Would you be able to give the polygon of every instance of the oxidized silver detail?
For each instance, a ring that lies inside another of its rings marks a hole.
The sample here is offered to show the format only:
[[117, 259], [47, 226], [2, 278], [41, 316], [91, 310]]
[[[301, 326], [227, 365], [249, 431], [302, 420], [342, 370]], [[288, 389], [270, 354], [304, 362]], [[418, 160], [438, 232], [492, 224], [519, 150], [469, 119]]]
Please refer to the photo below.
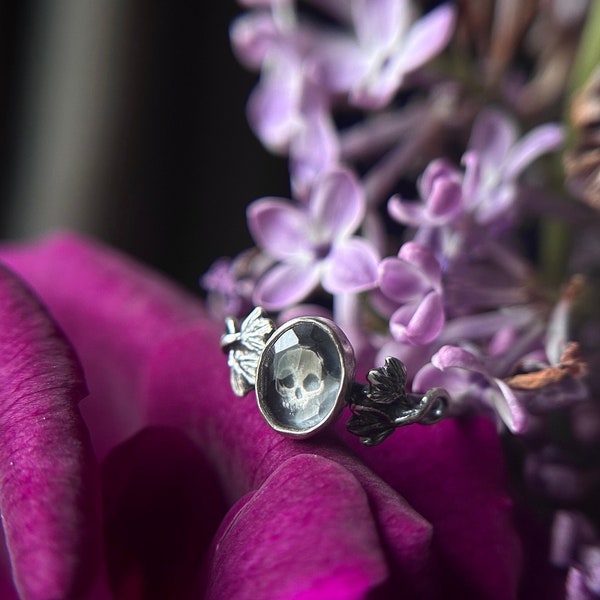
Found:
[[236, 320], [230, 317], [226, 318], [226, 333], [221, 336], [221, 348], [228, 353], [228, 363], [231, 373], [230, 378], [232, 389], [236, 395], [242, 397], [254, 389], [256, 382], [257, 365], [267, 340], [275, 329], [273, 322], [267, 318], [264, 310], [260, 307], [256, 307], [242, 322], [238, 330]]
[[361, 442], [366, 445], [375, 445], [380, 443], [399, 427], [413, 423], [434, 424], [443, 418], [449, 401], [449, 394], [444, 388], [433, 388], [424, 394], [407, 393], [405, 388], [407, 376], [404, 364], [395, 357], [386, 357], [384, 366], [371, 370], [367, 376], [368, 385], [355, 385], [348, 401], [349, 406], [353, 414], [347, 425], [348, 430], [361, 438]]
[[236, 395], [244, 396], [255, 387], [259, 410], [267, 422], [274, 430], [291, 437], [306, 438], [320, 431], [338, 417], [344, 406], [348, 405], [353, 414], [347, 424], [347, 430], [358, 436], [365, 445], [378, 445], [399, 427], [413, 423], [434, 424], [444, 417], [450, 397], [444, 388], [434, 388], [423, 394], [406, 393], [407, 372], [404, 363], [393, 357], [386, 357], [384, 366], [372, 370], [367, 374], [367, 385], [354, 383], [355, 367], [354, 351], [343, 331], [332, 321], [318, 317], [302, 317], [289, 321], [277, 329], [261, 307], [257, 307], [244, 319], [239, 327], [233, 318], [226, 319], [226, 332], [221, 338], [221, 348], [228, 353], [228, 361], [231, 371], [231, 386]]

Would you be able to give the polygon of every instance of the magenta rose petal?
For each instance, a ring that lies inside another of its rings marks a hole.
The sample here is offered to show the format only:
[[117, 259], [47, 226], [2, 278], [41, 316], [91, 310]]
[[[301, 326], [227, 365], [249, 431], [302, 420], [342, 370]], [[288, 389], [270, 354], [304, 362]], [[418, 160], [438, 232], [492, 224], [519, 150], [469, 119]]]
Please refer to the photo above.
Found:
[[[232, 503], [248, 493], [258, 489], [284, 464], [289, 472], [280, 476], [302, 479], [302, 472], [291, 468], [299, 464], [288, 460], [302, 453], [320, 456], [341, 465], [358, 480], [368, 498], [371, 512], [368, 521], [374, 520], [387, 560], [391, 560], [405, 590], [420, 591], [416, 597], [428, 598], [435, 583], [431, 575], [436, 566], [430, 551], [432, 530], [429, 523], [411, 508], [399, 495], [361, 463], [336, 444], [332, 444], [328, 433], [309, 441], [297, 442], [284, 437], [270, 429], [258, 412], [253, 395], [242, 399], [235, 397], [229, 388], [229, 376], [225, 358], [215, 350], [220, 333], [213, 323], [205, 322], [167, 342], [149, 370], [148, 401], [149, 421], [183, 427], [201, 447], [220, 476], [226, 496]], [[294, 527], [302, 530], [307, 524], [299, 517]], [[322, 563], [322, 577], [328, 577], [328, 563]], [[315, 547], [325, 536], [313, 540]], [[296, 531], [289, 531], [292, 538], [300, 534]], [[364, 516], [357, 517], [357, 527]]]
[[387, 576], [387, 568], [366, 494], [355, 477], [338, 463], [319, 456], [306, 454], [293, 457], [281, 464], [243, 505], [229, 524], [217, 537], [216, 549], [211, 565], [210, 582], [207, 598], [229, 600], [272, 597], [350, 600], [364, 598], [368, 591], [384, 582]]
[[449, 420], [433, 426], [411, 426], [399, 429], [380, 446], [365, 448], [351, 438], [350, 442], [368, 465], [407, 499], [411, 505], [434, 526], [433, 544], [441, 565], [440, 581], [446, 598], [484, 598], [492, 600], [505, 600], [516, 598], [523, 565], [523, 553], [512, 502], [508, 492], [503, 454], [493, 422], [483, 417], [463, 420]]
[[151, 427], [145, 429], [111, 451], [102, 466], [103, 484], [104, 529], [108, 575], [117, 598], [127, 598], [127, 592], [135, 583], [141, 598], [192, 598], [199, 585], [201, 566], [214, 534], [226, 511], [218, 481], [198, 448], [180, 429], [162, 427]]
[[0, 506], [16, 586], [23, 600], [35, 600], [80, 597], [87, 591], [95, 575], [98, 550], [96, 499], [97, 471], [88, 433], [79, 412], [78, 403], [87, 393], [81, 369], [72, 349], [40, 303], [14, 274], [2, 266], [0, 274], [0, 368], [2, 372], [0, 394]]
[[58, 234], [33, 244], [5, 246], [0, 249], [0, 257], [8, 264], [35, 290], [74, 346], [85, 370], [90, 396], [81, 403], [81, 409], [90, 430], [97, 455], [102, 458], [111, 447], [125, 439], [142, 425], [140, 407], [143, 390], [140, 386], [148, 358], [162, 339], [191, 320], [202, 318], [204, 313], [199, 302], [171, 284], [163, 277], [113, 249], [73, 234]]
[[0, 526], [0, 597], [4, 600], [19, 600], [17, 591], [16, 591], [11, 571], [10, 558], [6, 546], [6, 542], [2, 528]]

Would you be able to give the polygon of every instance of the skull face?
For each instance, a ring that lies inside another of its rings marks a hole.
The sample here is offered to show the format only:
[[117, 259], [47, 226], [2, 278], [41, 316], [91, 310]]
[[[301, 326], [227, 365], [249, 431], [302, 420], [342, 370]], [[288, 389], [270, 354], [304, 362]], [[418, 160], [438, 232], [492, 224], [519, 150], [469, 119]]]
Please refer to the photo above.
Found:
[[276, 357], [274, 367], [275, 383], [276, 389], [282, 400], [284, 407], [294, 413], [301, 418], [308, 418], [317, 414], [319, 410], [319, 404], [318, 397], [324, 389], [323, 364], [321, 357], [311, 349], [303, 346], [296, 346], [282, 353]]

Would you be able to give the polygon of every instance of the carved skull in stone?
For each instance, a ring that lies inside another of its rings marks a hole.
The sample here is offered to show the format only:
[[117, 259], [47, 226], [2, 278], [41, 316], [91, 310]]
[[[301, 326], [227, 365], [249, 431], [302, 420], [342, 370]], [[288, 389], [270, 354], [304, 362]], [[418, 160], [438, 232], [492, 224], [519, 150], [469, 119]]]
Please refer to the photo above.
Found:
[[298, 417], [306, 418], [317, 415], [319, 409], [319, 402], [315, 401], [324, 389], [323, 364], [322, 358], [310, 348], [299, 346], [295, 346], [275, 356], [274, 372], [276, 389], [281, 398], [285, 408], [297, 414]]

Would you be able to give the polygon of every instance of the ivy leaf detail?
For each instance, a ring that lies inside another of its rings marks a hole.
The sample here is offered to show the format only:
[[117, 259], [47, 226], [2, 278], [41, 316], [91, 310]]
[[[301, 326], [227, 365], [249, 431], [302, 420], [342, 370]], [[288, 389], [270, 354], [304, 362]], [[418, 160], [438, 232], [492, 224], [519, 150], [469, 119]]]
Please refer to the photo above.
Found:
[[371, 402], [378, 404], [390, 404], [398, 402], [402, 404], [406, 404], [406, 387], [407, 374], [405, 365], [399, 360], [393, 357], [386, 357], [384, 366], [371, 370], [366, 377], [370, 385], [366, 395]]

